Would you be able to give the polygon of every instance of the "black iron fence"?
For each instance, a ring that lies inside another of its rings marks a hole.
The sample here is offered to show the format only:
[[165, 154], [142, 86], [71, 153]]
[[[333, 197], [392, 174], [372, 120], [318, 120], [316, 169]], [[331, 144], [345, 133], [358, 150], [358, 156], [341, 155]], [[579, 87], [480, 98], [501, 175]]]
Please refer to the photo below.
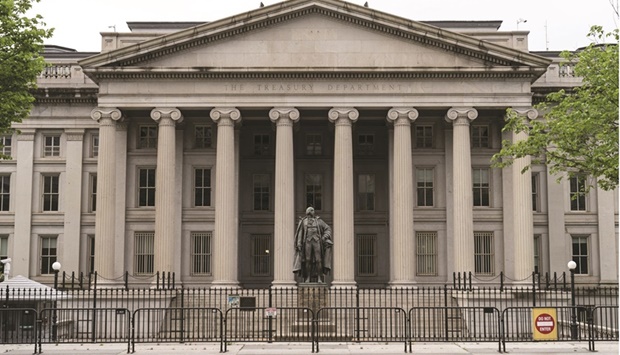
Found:
[[282, 342], [311, 343], [313, 351], [319, 351], [319, 344], [327, 342], [401, 342], [405, 350], [414, 342], [497, 342], [499, 351], [506, 350], [506, 343], [534, 340], [533, 310], [542, 307], [554, 308], [557, 313], [554, 325], [558, 333], [557, 341], [587, 341], [592, 351], [597, 341], [618, 341], [618, 287], [577, 287], [573, 295], [570, 289], [559, 288], [541, 289], [530, 287], [444, 287], [377, 289], [332, 289], [325, 287], [309, 287], [270, 289], [203, 289], [169, 288], [129, 289], [125, 288], [44, 290], [0, 289], [0, 336], [3, 343], [33, 344], [36, 352], [40, 352], [43, 343], [127, 343], [129, 353], [136, 343], [189, 342], [219, 342], [221, 351], [225, 351], [228, 342]]

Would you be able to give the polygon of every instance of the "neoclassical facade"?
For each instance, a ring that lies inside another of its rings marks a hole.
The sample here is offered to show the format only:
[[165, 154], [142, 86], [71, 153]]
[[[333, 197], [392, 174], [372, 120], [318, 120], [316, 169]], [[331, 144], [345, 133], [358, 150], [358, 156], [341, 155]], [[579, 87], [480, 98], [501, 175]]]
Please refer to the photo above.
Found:
[[62, 270], [98, 274], [102, 283], [116, 283], [128, 272], [131, 280], [149, 282], [155, 272], [173, 272], [177, 283], [216, 287], [289, 287], [297, 284], [292, 272], [295, 224], [310, 205], [333, 229], [333, 269], [327, 281], [333, 287], [406, 287], [451, 282], [453, 272], [473, 272], [478, 283], [494, 279], [503, 272], [511, 283], [526, 280], [534, 271], [563, 273], [569, 260], [578, 261], [577, 280], [594, 283], [618, 283], [618, 193], [594, 189], [585, 196], [578, 191], [588, 177], [558, 181], [543, 164], [521, 173], [530, 160], [523, 158], [505, 170], [492, 167], [491, 158], [505, 141], [525, 138], [502, 130], [507, 107], [533, 120], [541, 118], [532, 107], [547, 92], [580, 84], [554, 52], [529, 53], [526, 31], [498, 32], [501, 22], [419, 22], [337, 0], [291, 0], [216, 21], [201, 23], [129, 23], [129, 33], [102, 33], [102, 52], [86, 53], [50, 46], [44, 55], [51, 64], [41, 76], [31, 117], [14, 126], [22, 133], [1, 138], [12, 159], [0, 164], [3, 185], [0, 218], [0, 257], [12, 257], [13, 273], [50, 282], [53, 261], [61, 261]]

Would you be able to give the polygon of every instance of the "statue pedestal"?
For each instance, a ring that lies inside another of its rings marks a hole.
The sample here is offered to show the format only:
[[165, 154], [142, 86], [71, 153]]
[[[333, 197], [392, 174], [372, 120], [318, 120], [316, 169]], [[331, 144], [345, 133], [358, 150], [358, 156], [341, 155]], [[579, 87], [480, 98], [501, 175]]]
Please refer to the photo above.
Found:
[[[300, 309], [299, 311], [298, 317], [302, 319], [309, 316], [307, 311], [305, 309], [311, 309], [315, 316], [320, 309], [330, 307], [330, 296], [328, 284], [323, 283], [300, 283], [298, 286], [298, 290], [297, 307], [301, 308], [305, 308], [304, 310]], [[320, 312], [318, 320], [319, 324], [318, 325], [323, 332], [335, 332], [335, 324], [329, 320], [329, 312]], [[306, 323], [294, 323], [292, 330], [295, 332], [309, 332], [310, 325]]]
[[300, 283], [298, 287], [298, 307], [311, 309], [315, 314], [322, 308], [329, 307], [329, 288], [327, 284], [323, 283]]

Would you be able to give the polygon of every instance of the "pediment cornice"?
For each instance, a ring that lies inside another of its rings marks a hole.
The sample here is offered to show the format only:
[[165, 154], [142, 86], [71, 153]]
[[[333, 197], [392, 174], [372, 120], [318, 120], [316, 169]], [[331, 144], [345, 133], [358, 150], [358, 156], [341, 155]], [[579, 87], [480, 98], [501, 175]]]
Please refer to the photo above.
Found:
[[237, 68], [214, 69], [210, 68], [127, 68], [121, 71], [110, 68], [102, 68], [91, 74], [100, 80], [111, 80], [115, 79], [130, 80], [199, 80], [208, 79], [213, 80], [242, 79], [253, 80], [257, 79], [264, 80], [319, 80], [323, 79], [338, 80], [342, 79], [355, 80], [376, 80], [380, 79], [395, 80], [425, 79], [535, 79], [540, 73], [528, 68], [515, 68], [498, 67], [481, 69], [462, 68], [452, 70], [429, 68], [391, 68], [379, 70], [371, 68], [337, 68], [332, 69], [326, 68]]
[[548, 59], [525, 52], [502, 46], [419, 22], [410, 20], [339, 0], [289, 0], [239, 15], [204, 24], [133, 45], [90, 57], [79, 62], [89, 75], [101, 68], [107, 67], [122, 68], [146, 66], [149, 61], [197, 47], [203, 46], [311, 14], [319, 14], [408, 41], [431, 46], [480, 60], [485, 67], [531, 67], [533, 71], [540, 72], [539, 67], [547, 67], [549, 63]]

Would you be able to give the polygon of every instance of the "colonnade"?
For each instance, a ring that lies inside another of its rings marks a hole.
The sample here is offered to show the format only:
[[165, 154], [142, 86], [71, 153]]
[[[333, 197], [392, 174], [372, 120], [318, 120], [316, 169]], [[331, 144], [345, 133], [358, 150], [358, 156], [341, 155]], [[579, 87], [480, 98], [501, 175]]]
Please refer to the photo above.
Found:
[[[389, 110], [386, 119], [393, 125], [394, 133], [391, 170], [394, 195], [391, 199], [390, 272], [390, 286], [395, 287], [410, 287], [415, 285], [415, 268], [413, 254], [415, 246], [413, 214], [414, 202], [414, 187], [411, 127], [420, 114], [414, 107], [395, 107]], [[213, 245], [213, 287], [238, 287], [238, 238], [236, 188], [235, 124], [241, 120], [241, 113], [236, 107], [211, 109], [210, 117], [217, 125], [215, 196], [215, 225]], [[334, 243], [333, 278], [332, 287], [355, 287], [354, 259], [351, 254], [354, 249], [354, 192], [352, 127], [359, 117], [359, 111], [352, 107], [337, 107], [330, 110], [327, 118], [335, 125], [333, 227]], [[276, 127], [274, 230], [274, 287], [293, 287], [296, 283], [291, 269], [293, 264], [294, 204], [293, 124], [300, 119], [300, 112], [294, 107], [276, 107], [269, 112], [269, 117]], [[472, 170], [470, 144], [470, 124], [479, 114], [473, 107], [454, 107], [447, 110], [445, 119], [453, 125], [452, 158], [452, 214], [448, 216], [453, 227], [453, 271], [474, 271], [474, 263]], [[174, 186], [181, 182], [175, 181], [175, 127], [184, 118], [178, 108], [154, 108], [150, 116], [159, 124], [157, 158], [155, 232], [155, 270], [175, 271], [175, 257], [174, 253], [179, 221], [175, 221]], [[113, 257], [115, 225], [115, 124], [123, 118], [119, 109], [97, 108], [91, 114], [92, 118], [100, 123], [98, 172], [96, 230], [96, 269], [104, 278], [114, 277]], [[511, 208], [514, 227], [521, 229], [514, 233], [515, 270], [530, 270], [533, 263], [531, 189], [529, 174], [513, 174], [514, 198]], [[520, 161], [518, 167], [528, 162]]]

